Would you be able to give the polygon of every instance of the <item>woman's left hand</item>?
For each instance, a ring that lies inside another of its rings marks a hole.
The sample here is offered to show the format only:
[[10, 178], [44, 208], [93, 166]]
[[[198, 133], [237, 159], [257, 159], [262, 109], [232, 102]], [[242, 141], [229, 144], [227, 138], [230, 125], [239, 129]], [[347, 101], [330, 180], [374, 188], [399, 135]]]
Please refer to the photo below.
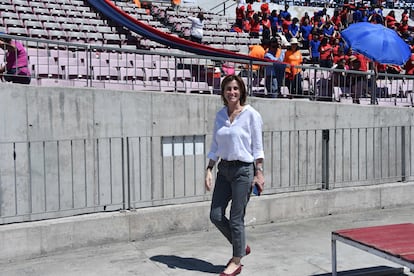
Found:
[[256, 183], [258, 186], [259, 191], [261, 194], [264, 189], [265, 180], [264, 177], [263, 172], [259, 170], [257, 170], [254, 177], [252, 185], [253, 187]]

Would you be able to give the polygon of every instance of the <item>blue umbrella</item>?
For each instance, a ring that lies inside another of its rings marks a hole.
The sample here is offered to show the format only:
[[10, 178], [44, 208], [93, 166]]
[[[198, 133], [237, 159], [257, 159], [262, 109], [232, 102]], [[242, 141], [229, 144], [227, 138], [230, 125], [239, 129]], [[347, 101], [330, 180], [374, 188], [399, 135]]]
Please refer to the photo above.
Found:
[[404, 65], [406, 61], [410, 58], [411, 54], [410, 48], [406, 42], [398, 36], [398, 35], [394, 30], [384, 27], [383, 25], [364, 22], [359, 23], [355, 23], [351, 25], [346, 29], [341, 32], [342, 37], [345, 41], [348, 47], [372, 60], [383, 64]]

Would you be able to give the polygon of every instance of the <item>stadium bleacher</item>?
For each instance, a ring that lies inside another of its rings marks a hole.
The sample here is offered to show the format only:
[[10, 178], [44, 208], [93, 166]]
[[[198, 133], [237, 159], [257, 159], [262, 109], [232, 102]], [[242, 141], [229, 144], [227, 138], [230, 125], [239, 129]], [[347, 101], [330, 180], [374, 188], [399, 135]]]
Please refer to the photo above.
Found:
[[[220, 64], [220, 60], [205, 60], [202, 67], [196, 67], [193, 61], [187, 61], [182, 57], [171, 57], [167, 55], [189, 55], [183, 51], [169, 48], [162, 44], [148, 39], [115, 24], [103, 16], [86, 2], [78, 0], [48, 0], [36, 1], [14, 0], [1, 0], [0, 11], [0, 23], [2, 31], [10, 35], [48, 40], [55, 42], [86, 44], [99, 47], [108, 46], [126, 50], [146, 50], [153, 54], [131, 53], [94, 49], [93, 54], [87, 53], [74, 46], [69, 47], [59, 44], [42, 43], [31, 40], [25, 42], [34, 85], [49, 85], [90, 86], [132, 90], [139, 89], [204, 93], [212, 93], [214, 89], [214, 71]], [[178, 12], [172, 9], [169, 2], [161, 2], [147, 8], [139, 8], [131, 1], [115, 1], [115, 4], [133, 17], [153, 27], [175, 36], [186, 38], [189, 34], [190, 22], [185, 19], [200, 12], [200, 7], [182, 6]], [[216, 48], [222, 48], [238, 53], [247, 54], [249, 45], [261, 43], [259, 38], [251, 38], [248, 33], [239, 33], [230, 31], [234, 18], [216, 14], [202, 9], [206, 18], [203, 43]], [[397, 79], [388, 83], [377, 82], [377, 87], [388, 97], [409, 97], [413, 90], [411, 80]], [[305, 94], [315, 96], [321, 93], [324, 81], [330, 78], [321, 73], [310, 74], [311, 70], [304, 70], [303, 85]], [[345, 88], [335, 87], [331, 100], [338, 100], [348, 93]], [[288, 94], [287, 87], [282, 87], [282, 95]], [[257, 90], [264, 90], [263, 81]], [[156, 55], [157, 51], [165, 55]], [[241, 66], [235, 69], [239, 73]]]

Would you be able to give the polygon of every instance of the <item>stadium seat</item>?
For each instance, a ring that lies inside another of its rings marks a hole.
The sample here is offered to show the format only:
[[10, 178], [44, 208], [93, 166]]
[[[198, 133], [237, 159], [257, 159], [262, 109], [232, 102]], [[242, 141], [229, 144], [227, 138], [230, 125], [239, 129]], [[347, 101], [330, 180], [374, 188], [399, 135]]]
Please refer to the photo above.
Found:
[[145, 79], [145, 77], [144, 70], [140, 68], [127, 67], [129, 68], [121, 67], [120, 70], [121, 79], [124, 80], [130, 80], [134, 81], [139, 80], [144, 81]]
[[169, 80], [172, 81], [177, 81], [175, 80], [182, 81], [189, 81], [193, 80], [192, 75], [189, 69], [176, 69], [168, 68], [167, 71], [169, 76]]
[[38, 38], [49, 39], [49, 35], [47, 31], [44, 29], [29, 29], [28, 32], [29, 32], [29, 36], [34, 38]]
[[42, 23], [39, 21], [26, 20], [25, 22], [24, 20], [25, 27], [28, 29], [42, 29], [43, 27]]
[[54, 78], [63, 79], [65, 78], [65, 74], [61, 67], [57, 65], [45, 64], [41, 64], [37, 65], [33, 65], [34, 70], [35, 74], [38, 78]]
[[18, 27], [10, 27], [7, 29], [7, 33], [10, 35], [23, 36], [27, 36], [28, 32], [27, 34], [27, 30], [26, 28]]
[[161, 80], [165, 81], [169, 81], [169, 75], [166, 69], [156, 68], [158, 69], [144, 68], [145, 78], [146, 81], [161, 81]]
[[60, 24], [55, 22], [44, 22], [43, 25], [45, 29], [50, 30], [61, 30], [62, 28]]
[[19, 15], [21, 20], [26, 24], [26, 28], [28, 23], [29, 22], [34, 23], [38, 23], [34, 25], [37, 26], [40, 24], [41, 27], [39, 28], [42, 28], [42, 24], [39, 20], [37, 16], [37, 15], [29, 13], [24, 13], [26, 14], [21, 14]]
[[100, 67], [98, 66], [94, 66], [93, 69], [93, 75], [94, 75], [96, 80], [120, 80], [119, 71], [115, 68], [107, 66]]
[[11, 18], [13, 19], [8, 18], [4, 18], [3, 20], [3, 24], [8, 28], [9, 27], [24, 27], [24, 24], [22, 20], [21, 19], [17, 19]]

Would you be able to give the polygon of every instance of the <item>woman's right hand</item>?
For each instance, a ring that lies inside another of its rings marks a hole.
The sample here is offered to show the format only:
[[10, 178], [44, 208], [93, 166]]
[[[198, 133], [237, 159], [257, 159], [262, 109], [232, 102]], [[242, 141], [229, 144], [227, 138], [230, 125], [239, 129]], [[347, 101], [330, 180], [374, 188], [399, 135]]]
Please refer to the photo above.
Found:
[[213, 184], [212, 175], [212, 171], [211, 169], [207, 169], [206, 171], [205, 182], [205, 186], [207, 190], [207, 191], [211, 191]]

